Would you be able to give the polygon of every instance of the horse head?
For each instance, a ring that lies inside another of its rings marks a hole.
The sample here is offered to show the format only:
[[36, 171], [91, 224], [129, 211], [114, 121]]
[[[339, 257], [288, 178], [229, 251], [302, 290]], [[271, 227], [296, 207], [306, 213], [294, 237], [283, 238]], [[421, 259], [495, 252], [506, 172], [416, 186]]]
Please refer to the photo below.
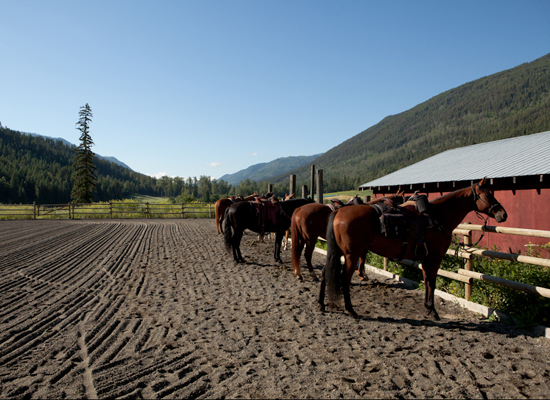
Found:
[[364, 203], [360, 197], [357, 194], [349, 200], [346, 204], [347, 205], [355, 205], [364, 204]]
[[492, 191], [488, 188], [487, 179], [483, 178], [479, 183], [471, 186], [474, 203], [474, 210], [482, 213], [494, 218], [499, 223], [507, 221], [507, 213], [501, 204], [496, 200]]

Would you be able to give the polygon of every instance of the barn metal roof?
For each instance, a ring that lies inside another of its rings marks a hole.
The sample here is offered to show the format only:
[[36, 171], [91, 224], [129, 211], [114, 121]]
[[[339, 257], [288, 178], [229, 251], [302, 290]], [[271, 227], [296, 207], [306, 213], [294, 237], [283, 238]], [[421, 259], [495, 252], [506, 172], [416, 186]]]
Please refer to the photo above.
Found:
[[446, 151], [362, 185], [359, 187], [389, 186], [441, 182], [461, 181], [482, 179], [483, 177], [496, 178], [550, 174], [550, 131], [540, 133], [472, 145]]

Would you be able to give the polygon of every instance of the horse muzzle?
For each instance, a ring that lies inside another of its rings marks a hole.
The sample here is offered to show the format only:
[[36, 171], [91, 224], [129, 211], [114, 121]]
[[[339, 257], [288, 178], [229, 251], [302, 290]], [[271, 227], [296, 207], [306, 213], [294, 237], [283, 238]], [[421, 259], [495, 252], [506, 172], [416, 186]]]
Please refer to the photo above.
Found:
[[494, 216], [495, 220], [499, 223], [505, 222], [507, 219], [507, 212], [502, 208], [501, 210], [494, 212]]

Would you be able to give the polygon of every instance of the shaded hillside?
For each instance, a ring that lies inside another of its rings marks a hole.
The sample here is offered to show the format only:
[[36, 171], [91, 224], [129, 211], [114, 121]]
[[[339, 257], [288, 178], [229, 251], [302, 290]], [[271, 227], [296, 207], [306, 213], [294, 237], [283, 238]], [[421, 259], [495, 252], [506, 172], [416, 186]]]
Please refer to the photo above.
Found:
[[[400, 114], [387, 117], [380, 122], [325, 153], [313, 162], [317, 169], [323, 169], [325, 183], [346, 176], [348, 186], [352, 188], [446, 150], [473, 144], [535, 133], [550, 130], [550, 54], [532, 62], [470, 82], [445, 92]], [[298, 183], [308, 183], [311, 163], [273, 179], [274, 183], [287, 181], [289, 173], [296, 173]]]
[[[74, 146], [69, 146], [60, 141], [39, 136], [31, 136], [6, 128], [0, 127], [0, 203], [31, 203], [35, 201], [40, 204], [51, 203], [65, 203], [70, 202], [72, 165], [75, 155]], [[98, 183], [95, 200], [107, 200], [119, 198], [135, 193], [157, 195], [159, 191], [156, 179], [140, 174], [109, 161], [95, 157], [94, 162], [97, 168]]]
[[251, 181], [263, 181], [300, 167], [310, 163], [321, 155], [319, 154], [311, 156], [307, 156], [285, 157], [277, 159], [268, 163], [260, 163], [249, 167], [234, 174], [226, 174], [220, 178], [232, 185], [236, 185], [247, 179]]

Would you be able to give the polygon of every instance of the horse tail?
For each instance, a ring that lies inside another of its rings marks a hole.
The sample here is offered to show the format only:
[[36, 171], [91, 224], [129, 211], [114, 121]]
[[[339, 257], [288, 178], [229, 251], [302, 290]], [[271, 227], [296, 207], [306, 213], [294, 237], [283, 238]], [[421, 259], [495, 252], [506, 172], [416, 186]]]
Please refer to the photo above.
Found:
[[291, 219], [291, 253], [292, 267], [293, 271], [297, 271], [299, 269], [301, 252], [302, 250], [301, 242], [303, 241], [303, 238], [298, 227], [296, 215], [296, 213], [294, 213]]
[[232, 232], [230, 220], [229, 215], [230, 208], [225, 209], [225, 214], [223, 224], [224, 232], [223, 230], [225, 247], [228, 253], [229, 251], [230, 253], [232, 246]]
[[324, 270], [324, 279], [325, 279], [327, 295], [329, 304], [329, 308], [334, 308], [340, 300], [341, 294], [341, 289], [342, 265], [340, 260], [342, 253], [336, 241], [333, 224], [334, 219], [337, 214], [337, 211], [330, 213], [328, 222], [326, 235], [327, 245], [327, 249], [326, 264]]
[[220, 233], [220, 206], [221, 206], [219, 202], [216, 202], [215, 205], [215, 216], [216, 230], [219, 235]]

